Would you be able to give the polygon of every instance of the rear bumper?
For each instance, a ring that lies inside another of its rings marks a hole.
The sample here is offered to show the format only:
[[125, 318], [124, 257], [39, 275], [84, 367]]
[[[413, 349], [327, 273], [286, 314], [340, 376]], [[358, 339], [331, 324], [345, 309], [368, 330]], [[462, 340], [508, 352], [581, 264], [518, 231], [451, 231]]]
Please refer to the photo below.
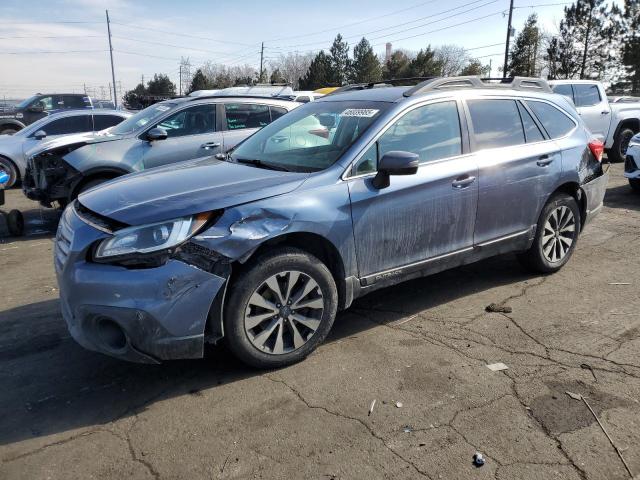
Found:
[[586, 182], [581, 186], [586, 198], [586, 212], [585, 225], [591, 221], [599, 213], [603, 206], [603, 202], [609, 178], [609, 173], [606, 172], [588, 182]]

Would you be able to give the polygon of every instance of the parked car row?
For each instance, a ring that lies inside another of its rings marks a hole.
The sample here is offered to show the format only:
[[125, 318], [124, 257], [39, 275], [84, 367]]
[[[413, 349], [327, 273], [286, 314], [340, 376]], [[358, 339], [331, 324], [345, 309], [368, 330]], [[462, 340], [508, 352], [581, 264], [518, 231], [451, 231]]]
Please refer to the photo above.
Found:
[[135, 114], [116, 126], [98, 134], [83, 134], [67, 136], [45, 143], [30, 152], [28, 165], [23, 180], [23, 189], [27, 197], [49, 207], [54, 201], [64, 206], [76, 198], [78, 194], [103, 182], [123, 175], [177, 162], [226, 152], [255, 132], [302, 104], [268, 97], [255, 97], [211, 96], [207, 97], [184, 97], [157, 103]]
[[[255, 367], [278, 367], [302, 360], [326, 338], [338, 310], [348, 308], [355, 298], [389, 285], [514, 250], [525, 267], [547, 274], [559, 270], [572, 256], [582, 229], [602, 208], [608, 175], [601, 162], [605, 144], [593, 136], [570, 100], [554, 93], [544, 80], [521, 78], [495, 83], [472, 77], [430, 79], [413, 86], [361, 85], [303, 104], [259, 97], [191, 97], [159, 103], [96, 135], [64, 137], [32, 154], [23, 185], [27, 194], [46, 203], [56, 200], [67, 202], [56, 236], [54, 258], [63, 315], [72, 335], [83, 347], [131, 361], [154, 363], [170, 359], [203, 357], [204, 345], [225, 339], [238, 357]], [[99, 168], [101, 185], [87, 188], [94, 170]], [[125, 175], [104, 183], [106, 174]]]
[[75, 133], [95, 133], [118, 124], [131, 115], [127, 112], [111, 110], [68, 110], [45, 117], [33, 123], [12, 135], [0, 135], [0, 170], [5, 172], [10, 176], [6, 187], [10, 187], [24, 178], [27, 165], [27, 159], [31, 151], [40, 145], [47, 145], [47, 141]]
[[62, 110], [77, 109], [93, 109], [104, 108], [113, 109], [114, 105], [111, 101], [93, 99], [85, 94], [36, 94], [15, 105], [7, 106], [0, 110], [0, 135], [12, 135], [36, 121], [46, 116]]

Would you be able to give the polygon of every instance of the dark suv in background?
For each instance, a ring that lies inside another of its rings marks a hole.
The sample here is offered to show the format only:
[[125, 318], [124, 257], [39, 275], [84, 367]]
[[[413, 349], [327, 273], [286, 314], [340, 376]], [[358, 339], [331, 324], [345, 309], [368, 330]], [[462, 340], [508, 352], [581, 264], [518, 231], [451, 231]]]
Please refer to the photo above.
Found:
[[0, 111], [0, 135], [12, 135], [26, 126], [54, 112], [67, 109], [73, 109], [94, 108], [91, 98], [84, 94], [36, 94], [11, 107], [6, 107]]

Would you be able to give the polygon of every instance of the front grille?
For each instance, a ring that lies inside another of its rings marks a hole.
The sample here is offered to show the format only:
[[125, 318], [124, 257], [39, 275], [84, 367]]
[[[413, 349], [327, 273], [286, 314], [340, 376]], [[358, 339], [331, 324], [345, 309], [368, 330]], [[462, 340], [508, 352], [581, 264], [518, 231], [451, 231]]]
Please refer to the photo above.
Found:
[[627, 155], [625, 159], [624, 169], [626, 173], [630, 173], [635, 172], [639, 168], [635, 163], [633, 158], [631, 155]]
[[68, 207], [65, 211], [62, 216], [59, 223], [56, 235], [56, 240], [54, 250], [54, 260], [56, 268], [60, 272], [63, 268], [69, 255], [73, 238], [73, 231], [69, 224], [68, 217], [72, 212], [72, 207]]

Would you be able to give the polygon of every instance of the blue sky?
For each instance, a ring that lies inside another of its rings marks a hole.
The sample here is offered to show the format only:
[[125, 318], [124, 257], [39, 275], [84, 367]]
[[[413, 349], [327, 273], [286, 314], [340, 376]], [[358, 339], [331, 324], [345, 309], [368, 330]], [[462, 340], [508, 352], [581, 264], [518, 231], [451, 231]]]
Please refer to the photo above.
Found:
[[[134, 87], [143, 74], [147, 79], [154, 73], [166, 73], [177, 83], [180, 56], [188, 56], [195, 67], [207, 60], [219, 63], [259, 65], [260, 43], [264, 41], [267, 60], [283, 52], [328, 49], [336, 34], [340, 33], [353, 45], [365, 34], [378, 53], [384, 53], [384, 43], [391, 40], [394, 48], [417, 50], [427, 45], [458, 44], [487, 64], [492, 59], [495, 75], [502, 62], [509, 0], [397, 0], [393, 2], [379, 0], [355, 1], [324, 0], [320, 2], [282, 1], [170, 0], [27, 0], [12, 2], [5, 0], [0, 4], [0, 97], [25, 97], [37, 91], [82, 91], [85, 85], [96, 92], [105, 91], [111, 79], [104, 9], [108, 9], [111, 18], [116, 78], [124, 91]], [[561, 19], [564, 0], [515, 0], [514, 25], [518, 31], [530, 13], [537, 12], [543, 29], [553, 32]]]

